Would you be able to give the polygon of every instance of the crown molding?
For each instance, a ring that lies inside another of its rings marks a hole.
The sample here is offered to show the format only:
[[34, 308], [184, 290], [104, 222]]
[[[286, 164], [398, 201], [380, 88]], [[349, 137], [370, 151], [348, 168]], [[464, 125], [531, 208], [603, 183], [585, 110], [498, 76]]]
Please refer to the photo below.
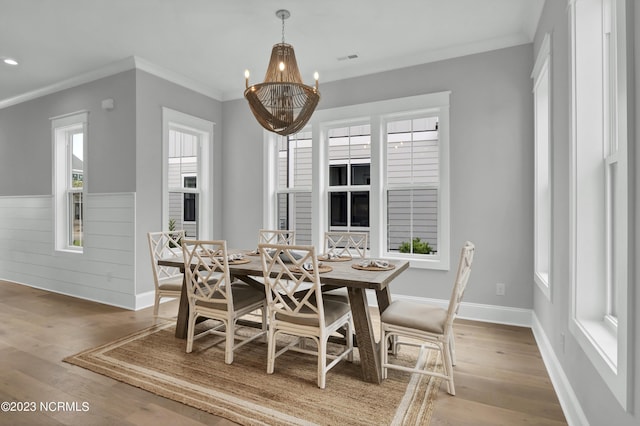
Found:
[[221, 99], [221, 94], [214, 89], [203, 84], [194, 81], [180, 74], [156, 65], [140, 57], [132, 56], [106, 65], [102, 67], [40, 88], [35, 90], [2, 100], [0, 100], [0, 109], [42, 97], [57, 92], [88, 83], [132, 69], [138, 69], [201, 94], [216, 100]]
[[[323, 71], [322, 84], [343, 80], [368, 76], [422, 65], [477, 54], [487, 53], [496, 50], [518, 46], [530, 43], [532, 39], [522, 31], [518, 34], [470, 43], [466, 43], [435, 50], [378, 61], [374, 60], [364, 63], [362, 67], [351, 67], [347, 66], [343, 68], [329, 71]], [[243, 99], [244, 85], [241, 90], [237, 89], [224, 92], [221, 101]], [[366, 64], [366, 73], [361, 72]]]
[[133, 59], [135, 68], [153, 75], [160, 78], [176, 84], [216, 100], [222, 100], [222, 93], [210, 86], [200, 83], [181, 74], [159, 66], [142, 58], [134, 56]]

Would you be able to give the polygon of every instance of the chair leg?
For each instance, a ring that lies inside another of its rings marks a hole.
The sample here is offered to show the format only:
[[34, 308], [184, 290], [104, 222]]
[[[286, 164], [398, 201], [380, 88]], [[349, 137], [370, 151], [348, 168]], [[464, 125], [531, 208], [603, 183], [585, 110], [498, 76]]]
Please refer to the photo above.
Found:
[[394, 355], [394, 356], [398, 354], [398, 346], [399, 348], [398, 341], [399, 337], [395, 335], [392, 335], [391, 338], [391, 344], [389, 349], [392, 355]]
[[327, 340], [323, 338], [318, 340], [318, 387], [321, 389], [325, 389], [326, 381], [326, 372], [327, 350]]
[[274, 374], [275, 360], [275, 351], [276, 347], [275, 342], [275, 332], [274, 328], [270, 327], [268, 333], [268, 343], [267, 366], [267, 374]]
[[456, 361], [455, 342], [455, 338], [452, 331], [449, 337], [449, 348], [451, 356], [452, 364], [454, 366], [456, 365]]
[[264, 306], [261, 308], [262, 318], [262, 331], [265, 332], [267, 331], [267, 319], [268, 317], [267, 312], [267, 308], [268, 307]]
[[453, 376], [453, 371], [451, 355], [448, 344], [446, 342], [442, 342], [441, 348], [444, 360], [444, 365], [445, 375], [448, 377], [447, 382], [448, 393], [455, 396], [455, 390]]
[[156, 292], [155, 297], [153, 313], [154, 317], [157, 317], [158, 315], [160, 300], [160, 296], [158, 292]]
[[234, 337], [235, 329], [235, 321], [228, 319], [224, 321], [225, 331], [225, 363], [230, 365], [233, 361], [234, 355], [233, 348], [235, 341], [235, 335]]
[[387, 369], [384, 365], [388, 363], [388, 351], [387, 347], [388, 337], [386, 334], [384, 329], [381, 329], [381, 336], [379, 348], [380, 348], [380, 353], [381, 373], [381, 377], [383, 380], [387, 378]]
[[198, 315], [192, 314], [190, 314], [189, 317], [188, 323], [187, 338], [187, 342], [186, 353], [191, 353], [193, 348], [194, 335], [195, 329], [195, 324], [197, 316]]
[[351, 351], [349, 353], [347, 356], [347, 361], [352, 363], [354, 358], [353, 353], [353, 330], [352, 326], [351, 321], [350, 321], [347, 327], [347, 335], [349, 335], [344, 337], [347, 339], [347, 349]]

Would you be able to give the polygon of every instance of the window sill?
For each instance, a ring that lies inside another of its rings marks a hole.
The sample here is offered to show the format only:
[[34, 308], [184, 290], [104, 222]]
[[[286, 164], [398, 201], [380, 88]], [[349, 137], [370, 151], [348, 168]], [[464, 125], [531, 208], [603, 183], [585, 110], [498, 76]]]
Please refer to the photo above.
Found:
[[409, 267], [419, 269], [444, 270], [449, 270], [449, 264], [448, 259], [444, 259], [438, 255], [417, 255], [401, 254], [390, 252], [384, 254], [384, 258], [404, 260], [411, 262]]
[[551, 300], [549, 275], [548, 272], [536, 272], [534, 276], [534, 280], [538, 287], [548, 300]]
[[617, 336], [604, 321], [586, 320], [580, 320], [579, 323], [580, 328], [591, 345], [605, 362], [611, 370], [612, 372], [617, 373]]
[[84, 250], [82, 248], [76, 249], [66, 248], [64, 249], [55, 249], [54, 253], [57, 255], [67, 256], [69, 255], [73, 256], [74, 255], [79, 255], [83, 254]]

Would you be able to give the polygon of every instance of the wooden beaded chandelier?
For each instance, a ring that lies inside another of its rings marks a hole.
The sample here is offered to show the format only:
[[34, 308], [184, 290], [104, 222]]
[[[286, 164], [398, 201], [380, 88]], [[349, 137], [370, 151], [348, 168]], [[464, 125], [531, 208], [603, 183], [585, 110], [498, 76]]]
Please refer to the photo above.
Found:
[[245, 71], [246, 88], [244, 95], [248, 102], [251, 110], [260, 125], [270, 131], [285, 136], [298, 132], [303, 128], [311, 117], [320, 99], [320, 94], [318, 90], [318, 74], [315, 72], [315, 87], [308, 86], [303, 84], [297, 64], [293, 47], [284, 42], [284, 20], [291, 16], [288, 10], [278, 10], [275, 15], [282, 20], [282, 42], [274, 45], [263, 83], [249, 86], [249, 71]]

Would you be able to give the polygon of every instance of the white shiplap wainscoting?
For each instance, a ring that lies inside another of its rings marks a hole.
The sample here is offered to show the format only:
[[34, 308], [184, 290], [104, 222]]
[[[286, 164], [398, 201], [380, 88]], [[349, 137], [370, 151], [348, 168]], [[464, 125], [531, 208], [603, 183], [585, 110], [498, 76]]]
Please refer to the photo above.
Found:
[[135, 193], [114, 193], [110, 194], [88, 194], [85, 203], [85, 237], [83, 253], [55, 252], [54, 247], [53, 200], [51, 196], [0, 196], [0, 279], [11, 281], [51, 291], [130, 309], [135, 308]]

